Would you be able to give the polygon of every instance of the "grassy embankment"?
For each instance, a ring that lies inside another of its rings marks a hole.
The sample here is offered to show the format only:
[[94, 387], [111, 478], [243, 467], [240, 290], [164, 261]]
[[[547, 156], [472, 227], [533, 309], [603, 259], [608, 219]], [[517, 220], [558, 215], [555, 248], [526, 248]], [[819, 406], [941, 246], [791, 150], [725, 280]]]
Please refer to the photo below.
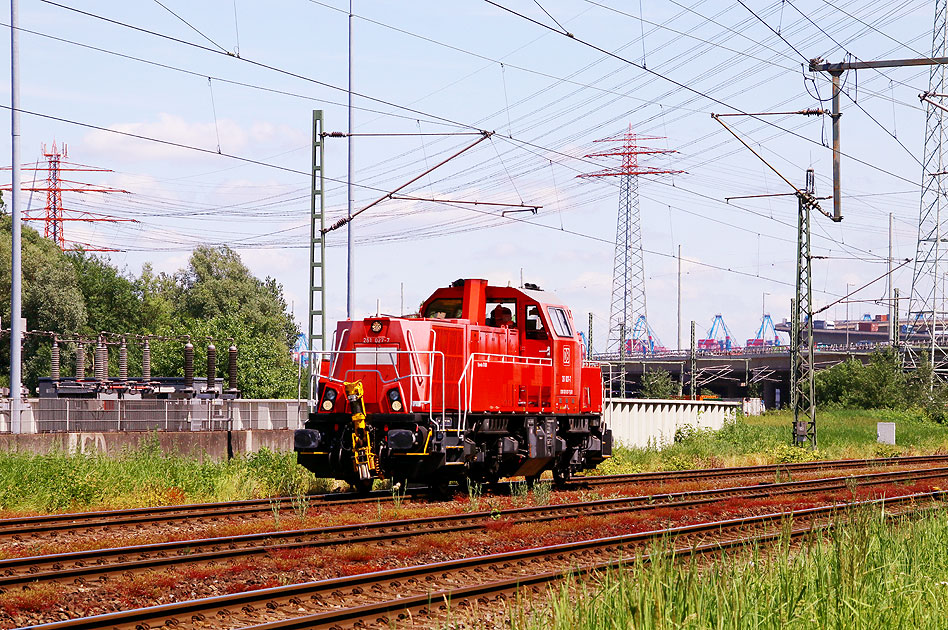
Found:
[[750, 547], [714, 560], [678, 558], [659, 552], [653, 562], [631, 561], [625, 571], [614, 571], [595, 582], [563, 588], [554, 593], [549, 607], [525, 603], [511, 612], [510, 626], [515, 630], [618, 629], [664, 630], [723, 629], [787, 630], [817, 628], [875, 629], [882, 628], [944, 628], [948, 614], [948, 513], [944, 510], [918, 521], [885, 522], [876, 510], [857, 517], [854, 522], [800, 548], [785, 543], [766, 549]]
[[[193, 457], [161, 452], [156, 442], [115, 457], [61, 453], [42, 455], [0, 452], [0, 511], [64, 511], [257, 498], [329, 491], [331, 482], [316, 479], [296, 463], [294, 454], [263, 451], [252, 456], [224, 462], [201, 461]], [[790, 413], [780, 412], [740, 419], [715, 432], [680, 430], [676, 443], [643, 449], [616, 448], [615, 456], [593, 473], [598, 474], [753, 464], [809, 459], [856, 458], [939, 452], [948, 452], [948, 427], [928, 421], [920, 413], [883, 411], [841, 410], [821, 412], [818, 417], [819, 449], [816, 453], [789, 446]], [[893, 447], [875, 443], [877, 421], [896, 421], [897, 446]]]
[[[948, 452], [948, 426], [930, 421], [921, 412], [881, 410], [844, 409], [819, 411], [817, 415], [818, 450], [814, 452], [790, 446], [792, 415], [789, 411], [771, 412], [759, 417], [740, 418], [716, 432], [693, 430], [687, 427], [679, 431], [674, 443], [644, 448], [617, 448], [613, 458], [599, 467], [595, 474], [613, 474], [646, 471], [745, 465], [825, 459], [886, 457], [897, 455], [913, 455]], [[896, 446], [891, 446], [876, 443], [876, 422], [896, 422]]]
[[298, 495], [304, 493], [329, 491], [329, 484], [316, 478], [296, 463], [295, 454], [263, 450], [250, 456], [221, 462], [205, 461], [175, 453], [162, 453], [155, 442], [138, 449], [126, 451], [116, 457], [96, 454], [88, 455], [56, 452], [45, 455], [0, 452], [0, 510], [38, 512], [130, 507]]

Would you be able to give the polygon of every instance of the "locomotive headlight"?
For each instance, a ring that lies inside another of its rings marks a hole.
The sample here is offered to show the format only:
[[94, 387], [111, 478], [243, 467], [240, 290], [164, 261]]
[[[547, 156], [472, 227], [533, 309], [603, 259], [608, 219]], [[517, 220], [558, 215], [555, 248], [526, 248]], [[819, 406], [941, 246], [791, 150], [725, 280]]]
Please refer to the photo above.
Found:
[[382, 323], [379, 321], [373, 321], [370, 328], [372, 332], [377, 334], [381, 332], [382, 328]]
[[390, 406], [393, 411], [397, 412], [402, 411], [403, 405], [400, 399], [400, 394], [399, 389], [396, 387], [391, 389], [387, 391], [387, 396], [390, 402]]
[[334, 388], [330, 387], [326, 387], [325, 389], [321, 406], [324, 411], [330, 411], [333, 409], [335, 401], [337, 397], [337, 392]]

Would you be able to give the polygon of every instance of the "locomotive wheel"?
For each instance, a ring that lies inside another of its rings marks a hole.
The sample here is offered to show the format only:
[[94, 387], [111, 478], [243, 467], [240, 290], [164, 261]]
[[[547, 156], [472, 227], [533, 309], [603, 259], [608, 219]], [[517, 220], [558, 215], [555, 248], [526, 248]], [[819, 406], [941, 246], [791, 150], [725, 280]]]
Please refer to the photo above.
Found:
[[440, 479], [430, 484], [430, 489], [433, 495], [443, 498], [449, 498], [452, 494], [450, 483], [451, 479]]
[[363, 480], [353, 480], [349, 482], [354, 491], [361, 496], [366, 496], [372, 491], [374, 480], [372, 479]]
[[553, 469], [553, 475], [554, 485], [559, 488], [561, 488], [569, 482], [571, 478], [571, 472], [568, 468], [566, 469]]
[[485, 482], [485, 486], [487, 487], [488, 491], [495, 495], [500, 493], [502, 489], [501, 487], [500, 478], [498, 475], [491, 475]]

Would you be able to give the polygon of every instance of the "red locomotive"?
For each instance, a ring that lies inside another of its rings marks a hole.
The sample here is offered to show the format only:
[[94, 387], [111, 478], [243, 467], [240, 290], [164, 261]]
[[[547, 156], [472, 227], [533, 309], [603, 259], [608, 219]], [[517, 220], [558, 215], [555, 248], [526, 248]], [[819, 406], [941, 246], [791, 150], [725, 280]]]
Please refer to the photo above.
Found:
[[422, 305], [420, 318], [373, 317], [338, 322], [331, 351], [313, 354], [323, 360], [314, 362], [312, 410], [304, 428], [296, 431], [294, 443], [299, 463], [320, 477], [344, 480], [363, 492], [371, 488], [374, 479], [392, 479], [394, 483], [421, 482], [443, 489], [452, 481], [494, 482], [501, 477], [522, 476], [531, 482], [550, 469], [558, 482], [566, 481], [574, 472], [593, 468], [612, 454], [612, 434], [602, 421], [602, 374], [598, 365], [586, 363], [570, 311], [553, 296], [530, 284], [524, 289], [488, 286], [487, 280], [469, 279], [435, 291]]

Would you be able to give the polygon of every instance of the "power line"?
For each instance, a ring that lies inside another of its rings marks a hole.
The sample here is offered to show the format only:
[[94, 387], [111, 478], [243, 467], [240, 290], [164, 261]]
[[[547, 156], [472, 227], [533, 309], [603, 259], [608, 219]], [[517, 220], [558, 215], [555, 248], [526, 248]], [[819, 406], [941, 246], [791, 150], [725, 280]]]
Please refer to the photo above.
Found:
[[[236, 159], [242, 159], [237, 156], [227, 156], [229, 157], [233, 157]], [[295, 172], [299, 173], [299, 171], [292, 171], [293, 170], [291, 169], [283, 169], [286, 170], [290, 170], [293, 172]], [[211, 152], [207, 150], [198, 149], [196, 150], [201, 150], [207, 152]], [[578, 159], [573, 156], [569, 156], [573, 159]], [[149, 138], [151, 140], [160, 141], [155, 139]], [[116, 130], [106, 130], [108, 131], [112, 131], [114, 132]], [[191, 148], [196, 148], [194, 147], [188, 147]], [[251, 161], [251, 162], [256, 163], [256, 162]], [[184, 146], [182, 145], [177, 145], [180, 146]], [[54, 4], [56, 3], [52, 3], [50, 4]], [[369, 188], [371, 187], [367, 187], [365, 188]], [[62, 5], [57, 5], [60, 6]], [[211, 51], [214, 52], [216, 51]], [[170, 143], [173, 144], [175, 143]], [[249, 161], [251, 160], [246, 160]]]
[[[78, 9], [49, 0], [39, 0], [42, 2], [59, 8], [157, 37], [216, 54], [227, 56], [252, 65], [338, 91], [348, 93], [349, 89], [341, 87], [245, 57], [239, 57], [233, 53], [214, 49], [192, 42], [130, 24]], [[430, 117], [455, 126], [475, 129], [477, 128], [443, 117], [434, 115], [405, 106], [357, 92], [352, 92], [352, 95], [419, 115]]]
[[[251, 83], [233, 80], [190, 70], [176, 66], [134, 56], [127, 54], [29, 29], [19, 26], [17, 30], [25, 33], [125, 59], [201, 78], [210, 78], [218, 82], [301, 99], [326, 104], [330, 104], [345, 107], [345, 103], [310, 96]], [[408, 116], [354, 105], [353, 108], [357, 110], [407, 120], [417, 120], [417, 116]], [[426, 122], [437, 124], [443, 124], [433, 120], [426, 120]], [[0, 22], [0, 26], [9, 28], [9, 24]]]
[[[779, 129], [788, 134], [814, 144], [821, 144], [800, 134], [784, 128], [759, 116], [755, 116], [706, 93], [637, 63], [573, 35], [570, 39], [610, 57], [614, 58], [664, 80], [682, 89], [722, 106]], [[563, 34], [549, 26], [491, 0], [483, 0], [487, 3], [500, 9], [553, 32]], [[915, 182], [899, 175], [855, 157], [840, 153], [864, 165], [911, 184]]]

